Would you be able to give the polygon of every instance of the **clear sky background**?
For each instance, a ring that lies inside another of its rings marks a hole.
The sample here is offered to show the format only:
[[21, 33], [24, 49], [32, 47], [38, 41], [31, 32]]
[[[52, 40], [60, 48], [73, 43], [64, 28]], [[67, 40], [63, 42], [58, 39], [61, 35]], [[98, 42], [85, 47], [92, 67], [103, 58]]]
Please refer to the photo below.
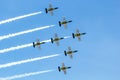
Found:
[[[0, 21], [11, 18], [23, 15], [40, 11], [44, 13], [33, 16], [18, 20], [8, 23], [0, 25], [0, 36], [1, 36], [26, 30], [49, 25], [56, 25], [52, 28], [46, 29], [27, 34], [18, 36], [3, 40], [0, 41], [0, 50], [11, 47], [25, 44], [34, 42], [37, 39], [43, 40], [47, 40], [54, 36], [54, 33], [56, 33], [61, 37], [67, 36], [71, 36], [71, 33], [75, 32], [77, 28], [82, 32], [86, 32], [87, 34], [86, 35], [81, 37], [82, 40], [80, 42], [76, 39], [72, 39], [72, 36], [71, 38], [60, 41], [60, 46], [56, 46], [56, 44], [48, 43], [41, 45], [41, 51], [37, 48], [29, 47], [21, 49], [0, 54], [0, 64], [4, 64], [6, 63], [18, 61], [32, 58], [45, 56], [55, 54], [61, 54], [60, 56], [33, 62], [27, 63], [6, 68], [0, 69], [0, 78], [2, 77], [6, 77], [32, 72], [40, 71], [44, 70], [53, 69], [54, 71], [47, 73], [31, 76], [23, 78], [15, 79], [16, 80], [72, 80], [120, 80], [120, 0], [11, 0], [0, 0]], [[62, 26], [61, 29], [58, 25], [58, 21], [63, 19], [61, 18], [65, 16], [67, 20], [73, 20], [73, 22], [69, 24], [67, 30], [65, 30]], [[69, 45], [73, 50], [77, 50], [80, 52], [75, 53], [72, 60], [68, 57], [65, 57], [63, 51], [66, 50]], [[48, 7], [49, 3], [50, 3], [55, 7], [59, 7], [59, 9], [55, 11], [54, 12], [54, 16], [50, 16], [50, 14], [45, 14], [44, 8]], [[71, 66], [72, 68], [71, 69], [67, 71], [67, 75], [64, 75], [63, 72], [58, 73], [57, 66], [61, 66], [62, 61], [63, 62], [64, 62], [66, 66]]]

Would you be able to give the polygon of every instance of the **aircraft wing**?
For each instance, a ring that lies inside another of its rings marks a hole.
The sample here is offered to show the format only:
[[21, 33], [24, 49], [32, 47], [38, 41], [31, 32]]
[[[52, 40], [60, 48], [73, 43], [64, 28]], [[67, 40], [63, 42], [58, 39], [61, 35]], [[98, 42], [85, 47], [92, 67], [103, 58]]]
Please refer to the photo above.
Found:
[[76, 31], [77, 35], [78, 34], [80, 33], [78, 28]]
[[59, 46], [59, 41], [56, 41], [57, 46]]
[[65, 67], [65, 65], [66, 64], [62, 63], [62, 67]]
[[55, 34], [55, 38], [58, 38], [58, 36], [56, 32]]
[[52, 8], [52, 4], [49, 4], [49, 8]]
[[70, 53], [69, 55], [72, 60], [73, 56], [72, 53], [71, 55]]
[[79, 42], [81, 40], [79, 35], [78, 38]]
[[39, 39], [37, 39], [36, 42], [39, 43], [40, 43]]
[[50, 11], [50, 15], [53, 16], [53, 11]]
[[62, 25], [64, 26], [65, 30], [67, 27], [67, 23]]
[[68, 47], [68, 51], [71, 51], [71, 47]]
[[66, 19], [67, 18], [63, 17], [63, 21], [66, 21]]
[[40, 45], [37, 45], [38, 49], [41, 49]]
[[66, 70], [63, 70], [64, 74], [68, 73], [66, 71]]

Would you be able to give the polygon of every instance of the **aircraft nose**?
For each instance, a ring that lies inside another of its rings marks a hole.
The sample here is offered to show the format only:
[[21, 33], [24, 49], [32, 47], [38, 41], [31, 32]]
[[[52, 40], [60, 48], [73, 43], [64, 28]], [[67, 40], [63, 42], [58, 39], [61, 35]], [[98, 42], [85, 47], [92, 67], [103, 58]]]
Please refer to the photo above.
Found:
[[72, 67], [68, 67], [68, 69], [70, 68]]
[[57, 9], [58, 9], [58, 7], [54, 8]]
[[72, 22], [72, 20], [68, 21], [71, 22]]

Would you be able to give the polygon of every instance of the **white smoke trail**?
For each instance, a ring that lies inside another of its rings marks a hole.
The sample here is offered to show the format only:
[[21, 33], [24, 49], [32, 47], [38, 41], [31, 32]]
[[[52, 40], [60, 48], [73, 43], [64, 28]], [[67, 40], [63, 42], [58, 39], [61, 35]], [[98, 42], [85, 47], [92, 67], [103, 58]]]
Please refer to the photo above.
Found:
[[47, 26], [36, 28], [24, 31], [19, 32], [6, 35], [2, 36], [0, 36], [0, 40], [1, 40], [13, 37], [24, 34], [29, 33], [40, 30], [47, 28], [53, 27], [55, 25], [50, 25], [48, 26]]
[[66, 38], [71, 38], [71, 36], [66, 36], [63, 38], [68, 39]]
[[[3, 53], [16, 50], [28, 47], [33, 46], [33, 44], [31, 43], [27, 44], [17, 46], [4, 49], [0, 50], [0, 53]], [[51, 40], [45, 40], [41, 42], [47, 42], [45, 43], [50, 42], [51, 42]], [[69, 36], [67, 36], [63, 38], [65, 38], [66, 39], [71, 37]]]
[[27, 44], [26, 44], [13, 47], [8, 48], [1, 50], [0, 49], [0, 53], [3, 53], [11, 51], [20, 49], [32, 46], [34, 45], [31, 43]]
[[[30, 43], [26, 44], [17, 46], [4, 49], [0, 50], [0, 53], [3, 53], [16, 50], [24, 48], [33, 46], [33, 43]], [[43, 40], [45, 41], [40, 41], [43, 42], [50, 42], [50, 40]]]
[[43, 13], [41, 12], [34, 12], [36, 13], [32, 13], [20, 16], [8, 19], [1, 21], [0, 20], [0, 24], [4, 24], [10, 22], [20, 19], [24, 18], [35, 15]]
[[3, 64], [0, 65], [0, 69], [3, 68], [5, 68], [13, 66], [22, 64], [26, 63], [40, 60], [54, 57], [61, 55], [59, 54], [56, 54], [52, 55], [46, 56], [34, 58], [23, 60], [14, 62]]
[[26, 73], [18, 75], [10, 76], [11, 77], [0, 78], [0, 80], [11, 80], [21, 78], [27, 77], [40, 74], [50, 72], [54, 71], [52, 70], [43, 70], [45, 71], [40, 71], [36, 72]]

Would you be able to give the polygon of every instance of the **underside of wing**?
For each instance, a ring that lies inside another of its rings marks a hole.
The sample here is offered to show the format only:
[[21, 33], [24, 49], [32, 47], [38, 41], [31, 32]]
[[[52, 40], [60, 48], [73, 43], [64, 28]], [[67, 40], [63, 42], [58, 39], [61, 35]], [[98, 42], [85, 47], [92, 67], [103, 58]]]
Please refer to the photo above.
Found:
[[53, 11], [50, 11], [50, 15], [53, 16]]
[[68, 73], [66, 71], [66, 70], [63, 70], [64, 74]]
[[65, 65], [66, 64], [62, 63], [62, 67], [65, 67]]
[[67, 20], [65, 19], [67, 18], [63, 17], [63, 22]]
[[78, 38], [79, 42], [81, 39], [79, 35]]
[[76, 29], [76, 33], [79, 34], [80, 33], [79, 30], [80, 29]]
[[57, 46], [59, 46], [59, 41], [56, 41]]
[[56, 32], [55, 34], [55, 38], [58, 38], [58, 36]]
[[52, 8], [52, 4], [49, 4], [49, 8]]
[[41, 49], [40, 45], [37, 45], [38, 49]]
[[72, 60], [73, 56], [72, 53], [71, 55], [70, 53], [69, 55]]
[[37, 41], [35, 42], [40, 43], [40, 40], [38, 39], [35, 40]]
[[71, 47], [69, 45], [68, 50], [69, 51], [71, 51]]
[[62, 25], [65, 27], [63, 28], [67, 29], [67, 23], [66, 23]]

